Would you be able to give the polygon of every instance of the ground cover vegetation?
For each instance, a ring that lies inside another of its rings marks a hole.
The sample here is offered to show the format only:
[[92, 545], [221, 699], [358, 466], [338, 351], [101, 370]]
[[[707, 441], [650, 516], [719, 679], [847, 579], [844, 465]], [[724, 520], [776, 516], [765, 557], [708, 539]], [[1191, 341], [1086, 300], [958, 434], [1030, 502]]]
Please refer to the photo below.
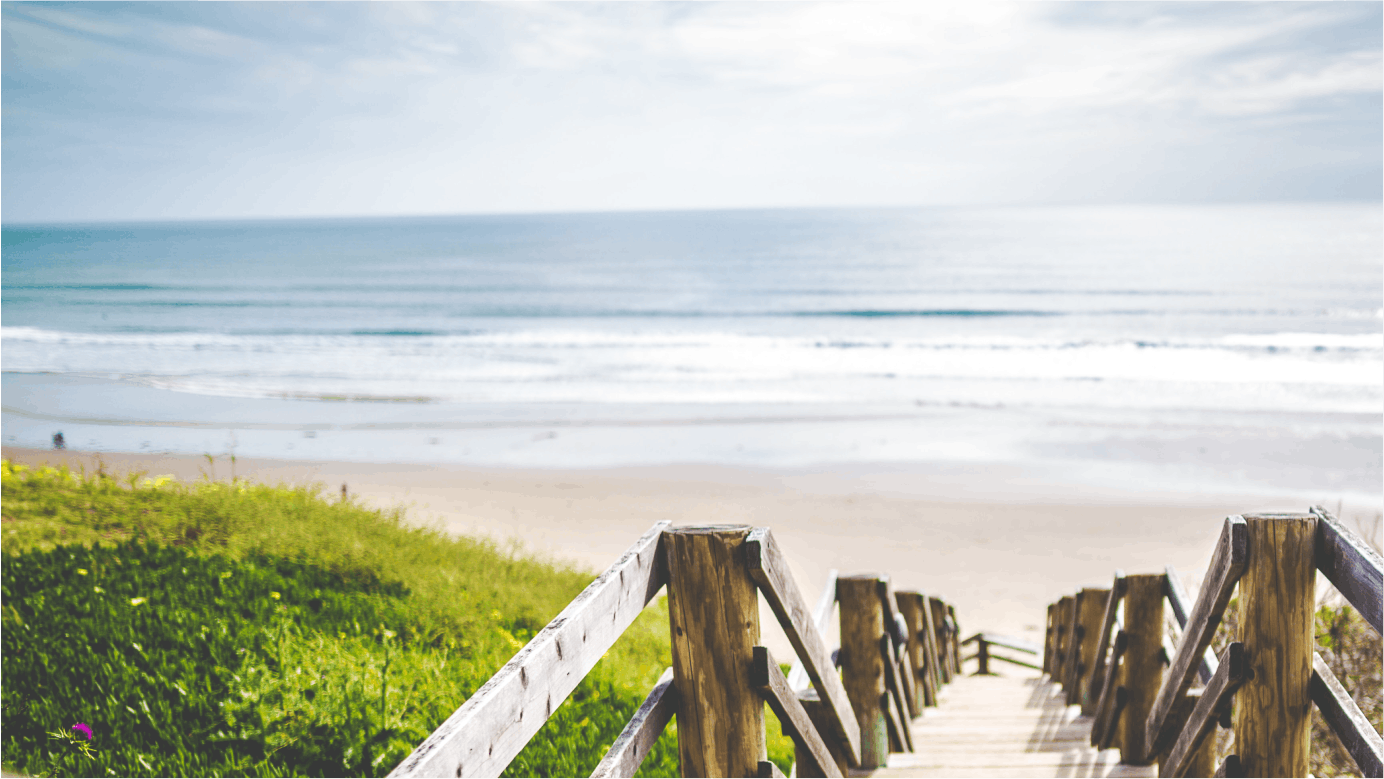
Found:
[[[590, 582], [594, 574], [478, 539], [454, 537], [405, 523], [402, 511], [380, 511], [349, 500], [324, 500], [317, 488], [206, 481], [194, 483], [4, 464], [0, 628], [3, 632], [0, 740], [5, 768], [33, 775], [378, 776], [388, 772]], [[507, 776], [587, 776], [669, 661], [666, 604], [653, 603], [513, 762]], [[675, 725], [671, 726], [645, 762], [642, 776], [677, 776]], [[771, 758], [787, 772], [793, 749], [768, 711]]]

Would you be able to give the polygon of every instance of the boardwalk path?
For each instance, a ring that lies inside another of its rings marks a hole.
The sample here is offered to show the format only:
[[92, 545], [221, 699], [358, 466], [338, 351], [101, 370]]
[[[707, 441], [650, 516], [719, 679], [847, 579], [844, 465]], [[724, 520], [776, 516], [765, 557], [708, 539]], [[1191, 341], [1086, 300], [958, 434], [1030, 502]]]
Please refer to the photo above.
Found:
[[1066, 707], [1060, 687], [1046, 678], [1011, 676], [967, 676], [960, 677], [942, 691], [938, 708], [930, 708], [912, 724], [916, 753], [891, 755], [888, 767], [855, 775], [882, 777], [1107, 777], [1156, 777], [1156, 766], [1120, 765], [1118, 749], [1099, 751], [1089, 746], [1090, 718], [1079, 716], [1079, 706]]

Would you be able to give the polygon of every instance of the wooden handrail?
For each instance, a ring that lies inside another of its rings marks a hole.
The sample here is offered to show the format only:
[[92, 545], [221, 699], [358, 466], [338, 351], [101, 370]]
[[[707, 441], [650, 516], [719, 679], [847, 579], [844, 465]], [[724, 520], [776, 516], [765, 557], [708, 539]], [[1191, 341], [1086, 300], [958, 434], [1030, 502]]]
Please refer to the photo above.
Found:
[[1378, 634], [1383, 633], [1381, 611], [1384, 607], [1384, 559], [1362, 539], [1343, 525], [1323, 507], [1315, 506], [1310, 511], [1318, 518], [1315, 554], [1317, 567], [1362, 615]]
[[664, 673], [593, 772], [590, 777], [633, 777], [645, 758], [674, 715], [678, 704], [677, 691], [673, 683], [673, 670], [670, 666]]
[[757, 645], [753, 653], [751, 672], [751, 684], [759, 688], [784, 727], [801, 751], [811, 756], [817, 775], [825, 777], [842, 777], [841, 773], [826, 744], [818, 733], [816, 727], [790, 687], [768, 649]]
[[1091, 745], [1104, 747], [1110, 740], [1108, 736], [1114, 732], [1119, 716], [1116, 705], [1119, 697], [1118, 690], [1126, 689], [1113, 684], [1120, 660], [1128, 645], [1128, 634], [1123, 630], [1119, 630], [1113, 645], [1110, 660], [1105, 667], [1091, 728], [1090, 741]]
[[[837, 585], [838, 573], [837, 569], [831, 569], [827, 575], [827, 581], [812, 612], [812, 623], [820, 633], [826, 630], [837, 600]], [[790, 671], [787, 680], [791, 688], [796, 692], [800, 692], [811, 686], [810, 677], [802, 660], [797, 659]]]
[[1041, 648], [1016, 638], [984, 632], [979, 632], [961, 642], [962, 647], [981, 640], [988, 644], [1036, 655], [1041, 654]]
[[1175, 703], [1188, 689], [1201, 656], [1209, 645], [1231, 596], [1234, 586], [1248, 565], [1248, 534], [1244, 519], [1238, 515], [1226, 519], [1205, 580], [1184, 630], [1184, 634], [1151, 710], [1146, 725], [1146, 739], [1151, 755], [1160, 752], [1181, 729], [1183, 723], [1173, 722], [1169, 716]]
[[1323, 718], [1339, 739], [1365, 777], [1374, 777], [1384, 775], [1384, 741], [1355, 702], [1340, 684], [1319, 653], [1313, 653], [1313, 674], [1311, 682], [1311, 696]]
[[[1179, 628], [1184, 631], [1189, 618], [1189, 599], [1176, 571], [1172, 566], [1165, 566], [1165, 596], [1173, 612]], [[1203, 654], [1198, 665], [1198, 672], [1200, 680], [1203, 685], [1208, 683], [1215, 673], [1218, 662], [1209, 648]]]
[[1114, 579], [1106, 602], [1095, 655], [1093, 668], [1090, 674], [1091, 684], [1088, 694], [1089, 702], [1083, 702], [1083, 713], [1096, 705], [1100, 698], [1106, 674], [1105, 673], [1106, 658], [1111, 639], [1111, 632], [1115, 625], [1118, 606], [1124, 594], [1125, 580], [1123, 571], [1116, 569]]
[[757, 527], [752, 530], [746, 540], [746, 558], [750, 573], [787, 635], [821, 700], [825, 703], [837, 736], [844, 739], [848, 759], [852, 765], [858, 765], [860, 758], [860, 729], [844, 688], [831, 663], [824, 641], [790, 574], [769, 528]]
[[659, 555], [662, 533], [672, 522], [658, 522], [592, 583], [390, 773], [391, 777], [445, 776], [468, 777], [499, 775], [665, 584], [666, 574]]
[[1165, 759], [1159, 762], [1159, 777], [1180, 777], [1184, 776], [1196, 751], [1215, 726], [1218, 718], [1228, 709], [1234, 692], [1252, 675], [1245, 657], [1244, 645], [1238, 642], [1230, 644], [1221, 656], [1217, 672], [1204, 691]]

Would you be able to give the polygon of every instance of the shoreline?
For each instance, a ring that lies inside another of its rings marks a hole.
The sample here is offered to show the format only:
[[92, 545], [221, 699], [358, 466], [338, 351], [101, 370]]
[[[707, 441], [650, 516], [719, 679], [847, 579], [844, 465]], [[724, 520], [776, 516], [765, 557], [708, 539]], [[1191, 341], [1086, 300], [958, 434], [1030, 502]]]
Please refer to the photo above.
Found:
[[[744, 524], [772, 527], [805, 598], [814, 602], [831, 568], [843, 574], [889, 572], [897, 589], [919, 589], [942, 596], [957, 607], [964, 632], [996, 631], [1041, 643], [1045, 604], [1082, 586], [1107, 587], [1116, 567], [1130, 573], [1159, 572], [1171, 564], [1193, 588], [1206, 568], [1224, 516], [1255, 511], [1306, 511], [1310, 501], [1169, 493], [1164, 495], [1082, 490], [1028, 480], [1017, 469], [988, 465], [969, 465], [775, 470], [734, 466], [690, 465], [588, 469], [492, 468], [445, 465], [297, 461], [236, 458], [236, 477], [263, 483], [320, 483], [329, 496], [344, 482], [353, 498], [379, 508], [404, 507], [407, 520], [455, 534], [489, 537], [503, 546], [517, 541], [523, 552], [599, 573], [656, 521], [670, 520], [677, 524]], [[145, 471], [149, 476], [171, 474], [185, 481], [231, 475], [229, 459], [202, 456], [41, 450], [3, 447], [4, 458], [31, 464], [63, 464], [92, 471], [100, 461], [108, 472]], [[770, 649], [791, 651], [768, 613], [762, 622]], [[1355, 518], [1347, 504], [1344, 520]]]

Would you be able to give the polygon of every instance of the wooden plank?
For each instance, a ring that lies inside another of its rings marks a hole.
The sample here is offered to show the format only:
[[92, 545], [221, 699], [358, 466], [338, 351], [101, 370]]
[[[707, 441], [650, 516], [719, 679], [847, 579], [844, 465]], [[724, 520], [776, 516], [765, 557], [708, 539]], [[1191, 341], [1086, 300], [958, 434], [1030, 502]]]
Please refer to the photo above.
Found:
[[755, 776], [764, 779], [786, 779], [784, 775], [773, 761], [763, 760], [758, 763], [757, 770]]
[[1215, 727], [1219, 718], [1228, 707], [1235, 692], [1247, 679], [1249, 666], [1246, 659], [1245, 644], [1233, 641], [1221, 656], [1217, 673], [1201, 696], [1169, 752], [1166, 760], [1159, 762], [1159, 777], [1180, 777], [1184, 776], [1194, 754]]
[[[1111, 653], [1111, 658], [1103, 670], [1100, 687], [1101, 693], [1094, 711], [1090, 740], [1092, 746], [1108, 744], [1107, 731], [1114, 732], [1118, 716], [1114, 709], [1115, 697], [1113, 690], [1117, 687], [1116, 680], [1121, 658], [1128, 646], [1129, 634], [1121, 629], [1117, 634]], [[1126, 688], [1125, 696], [1127, 704], [1128, 692]]]
[[932, 687], [934, 694], [934, 700], [942, 692], [943, 682], [936, 628], [933, 618], [930, 597], [923, 593], [917, 593], [922, 603], [922, 615], [925, 633], [922, 637], [925, 645], [928, 661], [927, 671], [932, 677]]
[[840, 624], [842, 681], [859, 725], [861, 744], [859, 768], [868, 770], [884, 766], [888, 760], [889, 746], [886, 707], [886, 694], [883, 653], [879, 650], [881, 641], [886, 639], [882, 605], [878, 596], [878, 575], [844, 577], [838, 578], [838, 595]]
[[1184, 634], [1151, 709], [1146, 725], [1146, 741], [1150, 754], [1159, 752], [1174, 736], [1179, 723], [1170, 723], [1168, 715], [1173, 706], [1189, 687], [1198, 662], [1210, 643], [1216, 627], [1220, 622], [1235, 585], [1245, 570], [1249, 559], [1246, 519], [1237, 515], [1226, 519], [1203, 585], [1185, 627]]
[[1057, 601], [1054, 617], [1054, 641], [1052, 661], [1049, 673], [1051, 679], [1060, 685], [1065, 678], [1065, 663], [1068, 650], [1070, 625], [1075, 596], [1064, 596]]
[[881, 704], [888, 733], [891, 753], [897, 753], [912, 752], [907, 747], [908, 743], [903, 737], [909, 733], [897, 708], [897, 702], [892, 695], [886, 694]]
[[936, 692], [927, 662], [926, 623], [924, 617], [925, 605], [921, 594], [913, 591], [897, 591], [895, 597], [899, 612], [906, 622], [908, 637], [906, 648], [907, 666], [906, 671], [915, 679], [916, 708], [920, 711], [924, 707], [937, 705]]
[[[1175, 569], [1168, 565], [1165, 569], [1165, 594], [1179, 628], [1184, 630], [1190, 615], [1190, 606], [1192, 602], [1188, 596]], [[1209, 647], [1203, 654], [1198, 669], [1200, 681], [1204, 686], [1214, 676], [1217, 661]]]
[[1343, 525], [1324, 508], [1317, 506], [1310, 510], [1318, 519], [1316, 545], [1316, 566], [1364, 617], [1377, 633], [1384, 633], [1381, 621], [1384, 608], [1384, 560], [1369, 544]]
[[665, 569], [661, 563], [661, 538], [670, 521], [658, 522], [635, 542], [612, 566], [599, 576], [391, 772], [390, 777], [451, 776], [459, 777], [498, 776], [644, 608], [665, 582]]
[[1002, 655], [990, 654], [988, 659], [1001, 661], [1038, 671], [1042, 670], [1040, 666], [1035, 664], [1019, 660]]
[[821, 700], [828, 706], [834, 725], [831, 737], [843, 740], [851, 764], [858, 764], [860, 757], [860, 730], [844, 687], [838, 676], [820, 632], [815, 623], [815, 614], [809, 612], [791, 575], [770, 529], [765, 526], [752, 529], [745, 543], [746, 559], [749, 572], [779, 621]]
[[1384, 776], [1384, 741], [1350, 695], [1346, 692], [1320, 654], [1313, 652], [1312, 699], [1325, 720], [1365, 777], [1375, 777]]
[[943, 684], [951, 684], [954, 674], [950, 657], [948, 626], [946, 622], [946, 605], [940, 598], [928, 596], [928, 603], [930, 616], [934, 631], [934, 642], [937, 653], [940, 677]]
[[906, 694], [900, 679], [900, 670], [891, 645], [892, 638], [881, 642], [880, 650], [884, 656], [883, 660], [886, 688], [892, 702], [896, 709], [901, 726], [899, 733], [901, 737], [899, 751], [913, 752], [910, 724], [910, 720], [904, 699]]
[[961, 673], [960, 660], [960, 647], [959, 645], [961, 630], [956, 614], [954, 605], [948, 604], [946, 609], [951, 637], [951, 650], [954, 663], [954, 673], [959, 675]]
[[678, 704], [676, 688], [673, 683], [673, 669], [669, 666], [593, 772], [590, 777], [633, 777], [675, 713]]
[[900, 713], [906, 724], [921, 713], [916, 701], [917, 695], [912, 674], [907, 672], [907, 650], [908, 632], [907, 621], [897, 609], [897, 601], [889, 578], [885, 576], [879, 580], [879, 594], [883, 601], [886, 626], [890, 628], [890, 649], [888, 661], [895, 669], [895, 679], [902, 699]]
[[766, 749], [763, 699], [750, 682], [750, 672], [754, 647], [760, 644], [759, 603], [757, 589], [745, 565], [745, 542], [752, 528], [745, 526], [674, 527], [664, 534], [664, 552], [669, 580], [669, 608], [672, 662], [680, 703], [676, 717], [681, 771], [686, 776], [744, 776], [754, 772]]
[[1066, 704], [1071, 705], [1076, 702], [1075, 695], [1079, 673], [1080, 647], [1085, 634], [1080, 625], [1080, 618], [1084, 597], [1084, 590], [1080, 590], [1073, 596], [1071, 612], [1068, 617], [1067, 630], [1067, 642], [1063, 663], [1061, 684], [1066, 697]]
[[1305, 776], [1309, 769], [1311, 721], [1311, 683], [1316, 604], [1314, 547], [1318, 517], [1308, 514], [1259, 514], [1245, 516], [1249, 537], [1249, 562], [1239, 584], [1239, 640], [1251, 649], [1247, 660], [1253, 673], [1237, 695], [1234, 717], [1236, 751], [1246, 772], [1255, 776]]
[[789, 736], [816, 762], [814, 776], [838, 777], [842, 775], [827, 746], [804, 708], [791, 689], [768, 649], [757, 645], [753, 650], [753, 658], [751, 672], [751, 684], [761, 691], [782, 725], [790, 731]]
[[1098, 633], [1109, 594], [1107, 589], [1084, 588], [1081, 593], [1081, 603], [1079, 611], [1080, 631], [1079, 653], [1077, 659], [1076, 672], [1072, 686], [1067, 691], [1069, 704], [1081, 704], [1083, 714], [1088, 715], [1095, 702], [1087, 703], [1090, 680], [1095, 664], [1095, 653], [1099, 638]]
[[[797, 693], [798, 700], [819, 734], [832, 733], [824, 705], [813, 688], [809, 688]], [[805, 751], [805, 747], [795, 745], [796, 770], [797, 776], [802, 778], [824, 776], [824, 772], [812, 770], [814, 761]], [[836, 739], [823, 739], [831, 756], [836, 764], [838, 773], [845, 775], [850, 768], [840, 741]]]
[[[832, 568], [827, 575], [827, 580], [812, 613], [812, 622], [820, 634], [825, 634], [836, 603], [838, 570]], [[796, 657], [795, 662], [788, 676], [788, 681], [794, 692], [802, 692], [810, 687], [811, 682], [804, 663]]]
[[1116, 570], [1111, 588], [1108, 595], [1099, 631], [1096, 651], [1094, 657], [1094, 664], [1090, 677], [1091, 683], [1086, 697], [1090, 702], [1083, 701], [1083, 715], [1092, 715], [1102, 692], [1101, 686], [1104, 682], [1107, 657], [1119, 602], [1123, 596], [1124, 586], [1124, 575], [1122, 571]]

